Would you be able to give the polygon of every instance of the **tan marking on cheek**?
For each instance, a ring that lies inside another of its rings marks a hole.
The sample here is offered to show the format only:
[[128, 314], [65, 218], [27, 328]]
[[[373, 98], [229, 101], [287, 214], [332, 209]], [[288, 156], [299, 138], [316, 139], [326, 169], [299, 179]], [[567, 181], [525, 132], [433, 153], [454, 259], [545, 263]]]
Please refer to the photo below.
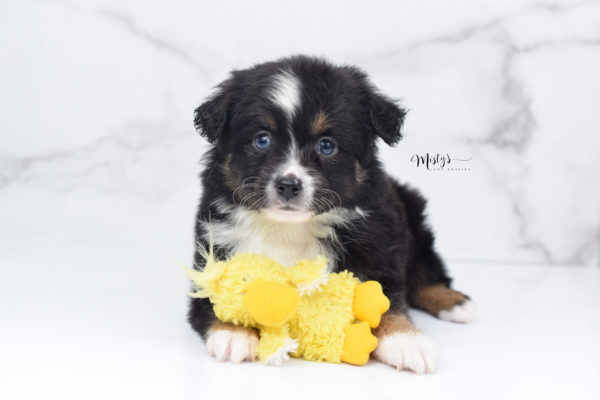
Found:
[[379, 327], [374, 330], [375, 336], [379, 339], [385, 336], [395, 333], [399, 333], [418, 332], [417, 328], [411, 322], [406, 315], [400, 313], [386, 312], [382, 317]]
[[359, 185], [363, 184], [365, 180], [367, 175], [365, 170], [363, 169], [358, 161], [356, 161], [355, 164], [355, 177], [356, 181]]
[[310, 131], [312, 135], [317, 136], [322, 133], [326, 131], [331, 127], [329, 123], [327, 114], [323, 111], [319, 111], [315, 116], [311, 124], [311, 129]]
[[240, 179], [234, 172], [231, 167], [232, 156], [230, 153], [225, 159], [225, 160], [221, 167], [222, 171], [224, 175], [226, 184], [231, 190], [235, 191], [239, 186], [241, 184]]
[[420, 308], [434, 315], [438, 315], [440, 311], [446, 310], [450, 310], [456, 305], [464, 303], [468, 298], [467, 296], [457, 291], [451, 289], [442, 284], [438, 284], [436, 285], [426, 286], [417, 290], [414, 302], [416, 307]]
[[275, 132], [277, 128], [277, 126], [275, 120], [269, 116], [265, 115], [261, 115], [260, 117], [260, 121], [262, 125], [266, 127], [269, 131], [270, 132]]

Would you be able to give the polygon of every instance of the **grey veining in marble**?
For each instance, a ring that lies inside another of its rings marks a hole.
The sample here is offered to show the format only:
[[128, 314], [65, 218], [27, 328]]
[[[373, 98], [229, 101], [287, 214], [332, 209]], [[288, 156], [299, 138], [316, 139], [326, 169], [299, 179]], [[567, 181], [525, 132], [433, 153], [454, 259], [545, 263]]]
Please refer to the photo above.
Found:
[[[600, 1], [526, 1], [486, 2], [467, 0], [448, 2], [307, 2], [285, 4], [263, 0], [256, 2], [178, 2], [162, 3], [106, 1], [10, 1], [0, 4], [0, 249], [44, 240], [66, 249], [70, 242], [144, 243], [171, 246], [177, 240], [190, 240], [198, 189], [199, 156], [207, 147], [192, 129], [192, 111], [229, 70], [294, 53], [322, 55], [336, 62], [354, 63], [369, 72], [375, 84], [409, 109], [404, 139], [395, 149], [381, 148], [381, 155], [390, 174], [421, 189], [429, 199], [430, 220], [437, 233], [439, 250], [450, 260], [580, 264], [597, 264], [600, 241], [600, 120]], [[411, 162], [413, 154], [447, 154], [465, 170], [428, 170]]]

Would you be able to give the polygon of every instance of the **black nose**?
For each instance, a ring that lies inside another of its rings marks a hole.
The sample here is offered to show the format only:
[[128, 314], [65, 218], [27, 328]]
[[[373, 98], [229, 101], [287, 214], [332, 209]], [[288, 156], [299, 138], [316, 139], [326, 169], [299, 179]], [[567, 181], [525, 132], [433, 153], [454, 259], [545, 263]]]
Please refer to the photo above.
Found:
[[278, 194], [284, 197], [288, 201], [293, 197], [299, 194], [302, 188], [302, 183], [300, 179], [294, 175], [287, 175], [278, 179], [276, 183], [276, 187]]

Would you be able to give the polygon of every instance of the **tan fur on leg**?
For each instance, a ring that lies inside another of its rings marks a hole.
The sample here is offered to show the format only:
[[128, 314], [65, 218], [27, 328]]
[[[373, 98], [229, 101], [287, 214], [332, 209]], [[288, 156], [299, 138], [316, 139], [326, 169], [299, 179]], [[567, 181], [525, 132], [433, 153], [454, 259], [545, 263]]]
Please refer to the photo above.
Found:
[[457, 322], [470, 322], [474, 315], [474, 307], [472, 302], [469, 297], [460, 292], [449, 288], [442, 284], [425, 286], [417, 290], [414, 301], [414, 305], [418, 308], [422, 309], [441, 319]]
[[418, 289], [415, 298], [415, 306], [437, 316], [441, 310], [451, 310], [455, 305], [464, 303], [468, 298], [463, 294], [457, 291], [451, 289], [442, 284], [427, 286]]
[[375, 336], [379, 339], [386, 335], [399, 332], [417, 332], [417, 329], [408, 318], [405, 314], [400, 314], [387, 312], [382, 317], [379, 327], [374, 330]]

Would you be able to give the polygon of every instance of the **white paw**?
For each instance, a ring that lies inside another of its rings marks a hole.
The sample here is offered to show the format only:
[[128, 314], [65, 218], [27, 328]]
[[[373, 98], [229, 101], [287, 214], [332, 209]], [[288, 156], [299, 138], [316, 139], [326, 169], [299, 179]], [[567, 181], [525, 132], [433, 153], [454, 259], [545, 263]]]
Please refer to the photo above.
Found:
[[406, 332], [404, 333], [394, 333], [383, 337], [379, 342], [378, 346], [374, 352], [375, 358], [384, 363], [401, 370], [407, 370], [412, 371], [418, 374], [428, 373], [432, 373], [435, 367], [435, 347], [432, 341], [426, 336], [419, 332]]
[[230, 361], [234, 363], [240, 363], [244, 361], [254, 361], [256, 357], [256, 348], [258, 344], [258, 337], [253, 331], [218, 329], [209, 332], [206, 344], [208, 349], [209, 355], [214, 357], [220, 361]]
[[456, 305], [450, 310], [443, 310], [438, 313], [438, 318], [449, 321], [463, 323], [467, 323], [472, 321], [475, 315], [475, 307], [473, 301], [468, 300], [463, 303]]

